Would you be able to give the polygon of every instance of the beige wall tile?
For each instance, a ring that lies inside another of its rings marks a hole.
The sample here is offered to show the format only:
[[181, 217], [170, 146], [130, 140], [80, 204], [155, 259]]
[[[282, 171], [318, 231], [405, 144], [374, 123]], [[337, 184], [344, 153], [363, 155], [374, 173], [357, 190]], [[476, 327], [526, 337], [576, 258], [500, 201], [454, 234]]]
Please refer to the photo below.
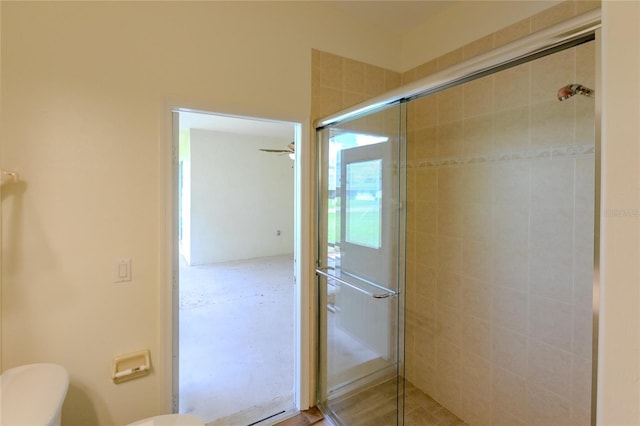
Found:
[[463, 201], [462, 194], [462, 170], [458, 167], [447, 167], [437, 170], [437, 181], [438, 195], [437, 200], [439, 204], [461, 206]]
[[496, 32], [494, 38], [494, 43], [496, 48], [504, 45], [521, 38], [526, 36], [530, 34], [531, 30], [531, 22], [530, 17], [521, 21], [515, 23]]
[[438, 343], [437, 362], [437, 368], [436, 399], [443, 405], [453, 412], [459, 411], [460, 407], [461, 378], [460, 355], [460, 348], [444, 341]]
[[493, 76], [488, 76], [470, 82], [464, 85], [463, 84], [464, 100], [464, 118], [490, 114], [493, 110], [493, 85], [494, 81]]
[[460, 274], [440, 270], [438, 273], [437, 282], [437, 301], [441, 307], [442, 306], [453, 309], [460, 310], [462, 306], [462, 278]]
[[343, 90], [344, 70], [344, 61], [343, 57], [326, 52], [318, 52], [319, 61], [320, 81], [322, 87], [335, 89], [339, 90]]
[[563, 159], [532, 161], [530, 169], [530, 179], [531, 203], [538, 208], [573, 209], [574, 205], [574, 170], [575, 160], [572, 158], [561, 158]]
[[415, 230], [418, 232], [432, 234], [436, 235], [438, 223], [438, 217], [437, 205], [438, 204], [426, 201], [417, 201], [416, 204], [417, 211], [415, 217]]
[[593, 315], [593, 309], [589, 306], [575, 306], [573, 310], [573, 341], [572, 350], [575, 355], [585, 358], [590, 357], [593, 349], [593, 331], [592, 327]]
[[418, 191], [415, 199], [434, 203], [438, 201], [438, 170], [422, 168], [417, 170], [416, 177], [416, 183]]
[[529, 199], [529, 175], [530, 161], [509, 161], [495, 164], [493, 174], [493, 186], [494, 204], [503, 205], [519, 206], [528, 205]]
[[463, 47], [455, 50], [441, 56], [437, 59], [438, 67], [438, 71], [446, 69], [454, 65], [463, 61], [464, 57], [464, 52]]
[[458, 87], [451, 88], [439, 93], [437, 97], [438, 101], [438, 124], [442, 124], [461, 121], [463, 117], [464, 105], [464, 90], [463, 86], [456, 86]]
[[364, 94], [365, 90], [364, 84], [365, 76], [365, 64], [361, 62], [346, 58], [344, 60], [344, 90], [353, 93]]
[[415, 286], [414, 293], [411, 293], [425, 298], [432, 299], [436, 299], [437, 295], [437, 276], [434, 268], [422, 263], [417, 263], [415, 266]]
[[494, 75], [494, 110], [499, 111], [507, 109], [514, 109], [530, 105], [530, 73], [531, 64], [527, 63], [500, 72]]
[[418, 161], [423, 160], [434, 160], [438, 158], [437, 139], [438, 134], [437, 131], [437, 127], [423, 127], [415, 131], [415, 141], [417, 146], [413, 158]]
[[416, 75], [417, 71], [417, 67], [412, 69], [411, 69], [402, 73], [401, 76], [401, 81], [403, 85], [405, 85], [414, 81], [417, 79]]
[[462, 205], [457, 203], [447, 203], [439, 202], [437, 209], [437, 231], [439, 236], [462, 237]]
[[531, 338], [548, 344], [567, 352], [571, 351], [572, 347], [572, 332], [573, 308], [571, 304], [562, 302], [547, 298], [531, 296], [529, 317]]
[[365, 94], [371, 97], [381, 94], [385, 91], [385, 70], [379, 67], [375, 66], [366, 64], [365, 67]]
[[323, 88], [316, 102], [317, 106], [317, 116], [319, 117], [331, 114], [331, 113], [342, 110], [343, 104], [342, 100], [343, 98], [343, 93], [341, 90], [329, 88]]
[[595, 42], [593, 41], [578, 46], [575, 48], [576, 66], [576, 83], [584, 85], [595, 90], [595, 72], [596, 68], [595, 53]]
[[389, 91], [398, 87], [402, 84], [401, 78], [401, 74], [400, 73], [388, 70], [385, 70], [385, 91]]
[[491, 424], [491, 393], [478, 393], [473, 391], [466, 386], [462, 386], [461, 391], [461, 410], [462, 416], [468, 424], [487, 425]]
[[593, 295], [593, 279], [594, 275], [593, 270], [593, 249], [591, 251], [584, 254], [577, 253], [575, 257], [576, 267], [574, 274], [574, 287], [573, 291], [574, 299], [574, 303], [578, 306], [583, 307], [592, 305]]
[[[516, 424], [522, 419], [528, 419], [527, 392], [526, 379], [509, 372], [499, 367], [492, 368], [492, 378], [493, 406], [500, 409], [494, 409], [494, 414], [500, 414], [492, 420], [497, 424]], [[507, 420], [516, 422], [514, 423], [505, 423]]]
[[438, 71], [438, 59], [435, 59], [420, 65], [416, 69], [416, 80], [427, 76], [433, 74]]
[[574, 357], [572, 365], [572, 390], [571, 413], [571, 425], [579, 425], [590, 424], [591, 416], [591, 371], [592, 367], [590, 355], [588, 358]]
[[[440, 253], [438, 245], [445, 244], [439, 242], [434, 234], [416, 233], [416, 250], [415, 261], [417, 262], [433, 268], [437, 268], [441, 261], [440, 258], [444, 256], [444, 255]], [[452, 244], [451, 251], [456, 252], [455, 244]]]
[[478, 396], [483, 395], [483, 399], [489, 403], [491, 396], [491, 364], [488, 359], [480, 357], [472, 352], [467, 352], [463, 351], [460, 357], [461, 375], [464, 385], [462, 388], [463, 395], [466, 390], [473, 392]]
[[493, 140], [492, 145], [494, 152], [501, 153], [524, 152], [529, 149], [530, 139], [530, 107], [527, 105], [519, 108], [502, 110], [494, 114]]
[[470, 239], [465, 239], [463, 246], [463, 273], [465, 276], [484, 281], [490, 281], [492, 277], [492, 258], [491, 243], [488, 241], [482, 241]]
[[532, 339], [529, 346], [528, 365], [529, 370], [528, 375], [528, 382], [533, 385], [552, 392], [564, 399], [571, 400], [572, 380], [572, 357], [570, 353]]
[[462, 122], [452, 122], [438, 127], [438, 139], [437, 143], [438, 151], [438, 159], [459, 158], [462, 154]]
[[468, 44], [463, 47], [463, 58], [466, 60], [487, 52], [488, 52], [494, 48], [494, 40], [495, 32], [486, 36], [476, 40]]
[[[457, 374], [456, 379], [459, 379], [459, 349], [461, 345], [461, 334], [462, 326], [460, 310], [439, 304], [436, 306], [437, 328], [436, 340], [438, 351], [437, 365], [438, 369], [457, 368]], [[456, 347], [456, 358], [447, 358], [449, 354], [451, 347]], [[450, 374], [448, 371], [446, 374]]]
[[[524, 247], [528, 247], [529, 243], [529, 219], [530, 211], [528, 202], [524, 203], [511, 205], [507, 204], [496, 204], [493, 208], [493, 240], [495, 248], [502, 246], [507, 248]], [[524, 253], [528, 256], [529, 252]]]
[[573, 48], [535, 60], [531, 64], [531, 99], [533, 103], [537, 103], [551, 101], [557, 101], [557, 92], [561, 87], [575, 82], [575, 66], [576, 52]]
[[530, 260], [529, 285], [531, 294], [548, 298], [554, 300], [570, 303], [572, 299], [573, 285], [574, 276], [571, 263], [574, 254], [570, 253], [565, 256], [559, 257], [557, 261], [540, 259], [540, 255], [536, 256], [532, 255]]
[[469, 239], [481, 242], [491, 243], [492, 239], [492, 209], [490, 204], [484, 203], [465, 203], [463, 206], [463, 212], [462, 235], [465, 241]]
[[493, 188], [492, 184], [493, 180], [493, 169], [492, 165], [484, 164], [467, 165], [463, 169], [463, 202], [468, 203], [491, 205], [493, 194], [492, 192]]
[[537, 387], [529, 386], [527, 390], [527, 404], [529, 409], [528, 424], [553, 425], [561, 425], [568, 424], [570, 420], [570, 401], [561, 398], [557, 395], [553, 393]]
[[527, 377], [528, 355], [528, 339], [526, 335], [514, 331], [503, 327], [493, 327], [493, 335], [490, 341], [491, 345], [492, 363], [518, 376], [523, 377]]
[[480, 321], [488, 321], [491, 319], [492, 295], [492, 289], [490, 283], [477, 280], [467, 277], [463, 277], [462, 284], [462, 308], [463, 316], [468, 316]]
[[595, 145], [595, 104], [593, 98], [581, 97], [576, 100], [574, 111], [575, 109], [575, 114], [574, 143], [580, 145]]
[[528, 333], [528, 298], [526, 293], [507, 287], [493, 286], [492, 291], [492, 322], [494, 326], [504, 327], [517, 332], [524, 333]]
[[533, 105], [531, 109], [531, 145], [532, 149], [564, 145], [570, 145], [574, 143], [574, 113], [575, 103], [559, 102], [555, 99]]
[[438, 120], [438, 95], [434, 96], [430, 96], [421, 98], [411, 102], [409, 108], [415, 111], [416, 117], [416, 123], [415, 121], [416, 128], [436, 127]]
[[487, 115], [483, 116], [478, 116], [466, 119], [463, 122], [463, 131], [462, 154], [464, 156], [476, 156], [490, 154], [492, 151], [493, 119], [492, 115]]
[[[488, 391], [490, 387], [490, 364], [492, 351], [491, 344], [491, 335], [492, 329], [489, 321], [480, 319], [476, 317], [468, 315], [463, 315], [462, 324], [462, 345], [461, 350], [463, 361], [462, 375], [465, 385], [470, 387], [477, 391]], [[476, 364], [479, 366], [484, 366], [484, 372], [479, 370], [475, 374], [471, 371]], [[478, 375], [481, 375], [483, 380], [479, 380]], [[463, 365], [466, 359], [467, 365]]]
[[510, 245], [501, 244], [493, 247], [493, 267], [492, 271], [494, 283], [499, 286], [513, 289], [522, 292], [527, 292], [529, 288], [529, 246], [516, 244]]
[[357, 93], [345, 92], [343, 94], [343, 98], [342, 105], [341, 109], [345, 109], [347, 108], [358, 104], [361, 103], [367, 99], [366, 95]]

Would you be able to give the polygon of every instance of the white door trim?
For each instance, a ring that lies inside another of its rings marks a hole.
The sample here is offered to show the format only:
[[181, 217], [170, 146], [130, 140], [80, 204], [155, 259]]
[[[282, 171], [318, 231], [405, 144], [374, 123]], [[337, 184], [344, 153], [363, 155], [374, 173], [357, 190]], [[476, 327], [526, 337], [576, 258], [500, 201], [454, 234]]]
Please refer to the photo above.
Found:
[[[158, 375], [158, 413], [172, 413], [177, 405], [174, 396], [178, 385], [177, 356], [177, 301], [175, 295], [178, 272], [177, 209], [177, 186], [178, 140], [174, 133], [174, 111], [202, 112], [213, 111], [213, 108], [185, 108], [186, 103], [174, 103], [165, 101], [162, 110], [163, 135], [159, 139], [160, 164], [159, 177], [159, 230], [158, 313], [158, 349], [153, 368]], [[296, 277], [295, 298], [295, 329], [294, 343], [295, 353], [294, 380], [296, 409], [303, 410], [315, 405], [315, 311], [314, 236], [312, 230], [315, 222], [314, 199], [314, 150], [310, 141], [310, 120], [275, 120], [295, 124], [296, 160], [294, 164], [295, 174], [294, 218], [295, 258], [294, 272]]]

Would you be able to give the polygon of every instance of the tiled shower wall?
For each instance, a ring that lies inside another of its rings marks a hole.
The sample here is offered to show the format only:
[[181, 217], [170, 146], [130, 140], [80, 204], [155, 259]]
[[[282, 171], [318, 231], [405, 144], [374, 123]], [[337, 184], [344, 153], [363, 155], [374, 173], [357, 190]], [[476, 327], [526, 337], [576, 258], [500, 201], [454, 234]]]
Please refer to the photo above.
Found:
[[594, 166], [594, 100], [580, 96], [561, 103], [556, 98], [557, 89], [574, 81], [593, 88], [595, 63], [593, 42], [409, 103], [409, 145], [411, 149], [408, 164], [406, 378], [470, 424], [589, 424], [591, 361], [591, 299], [593, 260]]
[[[593, 88], [595, 64], [593, 42], [409, 104], [408, 160], [406, 378], [471, 424], [589, 424], [591, 371], [591, 294], [593, 251], [593, 200], [594, 165], [593, 99], [579, 97], [560, 103], [554, 97], [559, 87], [574, 81]], [[320, 51], [313, 51], [312, 111], [314, 119], [333, 113], [402, 84], [412, 81], [599, 6], [598, 1], [567, 1], [404, 73], [398, 78], [396, 73]]]

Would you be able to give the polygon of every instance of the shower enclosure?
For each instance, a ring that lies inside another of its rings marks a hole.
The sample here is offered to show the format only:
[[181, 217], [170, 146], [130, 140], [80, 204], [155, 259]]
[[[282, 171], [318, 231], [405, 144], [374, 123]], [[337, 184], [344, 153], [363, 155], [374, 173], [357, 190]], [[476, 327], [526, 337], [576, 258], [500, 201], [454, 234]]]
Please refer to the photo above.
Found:
[[338, 425], [436, 424], [445, 418], [452, 424], [589, 424], [593, 422], [592, 385], [594, 358], [594, 268], [597, 262], [598, 148], [596, 125], [596, 18], [582, 18], [581, 30], [554, 41], [498, 61], [496, 52], [476, 62], [493, 60], [492, 66], [464, 64], [367, 104], [350, 113], [318, 122], [318, 261], [320, 360], [318, 396], [320, 407]]
[[[402, 337], [404, 266], [404, 214], [399, 202], [405, 198], [404, 175], [401, 171], [405, 152], [401, 133], [402, 107], [398, 104], [365, 117], [320, 130], [318, 155], [324, 166], [319, 182], [321, 214], [319, 225], [320, 246], [317, 273], [320, 277], [321, 323], [320, 356], [320, 393], [327, 396], [320, 404], [324, 409], [332, 412], [342, 424], [353, 424], [365, 417], [374, 424], [394, 424], [402, 407], [397, 395], [401, 395]], [[351, 409], [361, 396], [361, 390], [378, 385], [386, 390], [373, 393], [389, 395], [383, 402], [389, 406], [381, 411], [378, 407], [363, 408], [356, 413]]]

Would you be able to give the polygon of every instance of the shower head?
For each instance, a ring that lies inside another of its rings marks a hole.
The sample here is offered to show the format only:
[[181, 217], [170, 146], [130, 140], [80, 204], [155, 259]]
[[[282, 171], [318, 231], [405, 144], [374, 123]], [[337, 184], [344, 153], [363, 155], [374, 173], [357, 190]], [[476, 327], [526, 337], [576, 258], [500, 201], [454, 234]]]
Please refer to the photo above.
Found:
[[593, 90], [579, 84], [570, 84], [563, 87], [558, 90], [557, 95], [559, 101], [564, 101], [577, 94], [578, 94], [590, 97], [594, 97], [594, 92]]

